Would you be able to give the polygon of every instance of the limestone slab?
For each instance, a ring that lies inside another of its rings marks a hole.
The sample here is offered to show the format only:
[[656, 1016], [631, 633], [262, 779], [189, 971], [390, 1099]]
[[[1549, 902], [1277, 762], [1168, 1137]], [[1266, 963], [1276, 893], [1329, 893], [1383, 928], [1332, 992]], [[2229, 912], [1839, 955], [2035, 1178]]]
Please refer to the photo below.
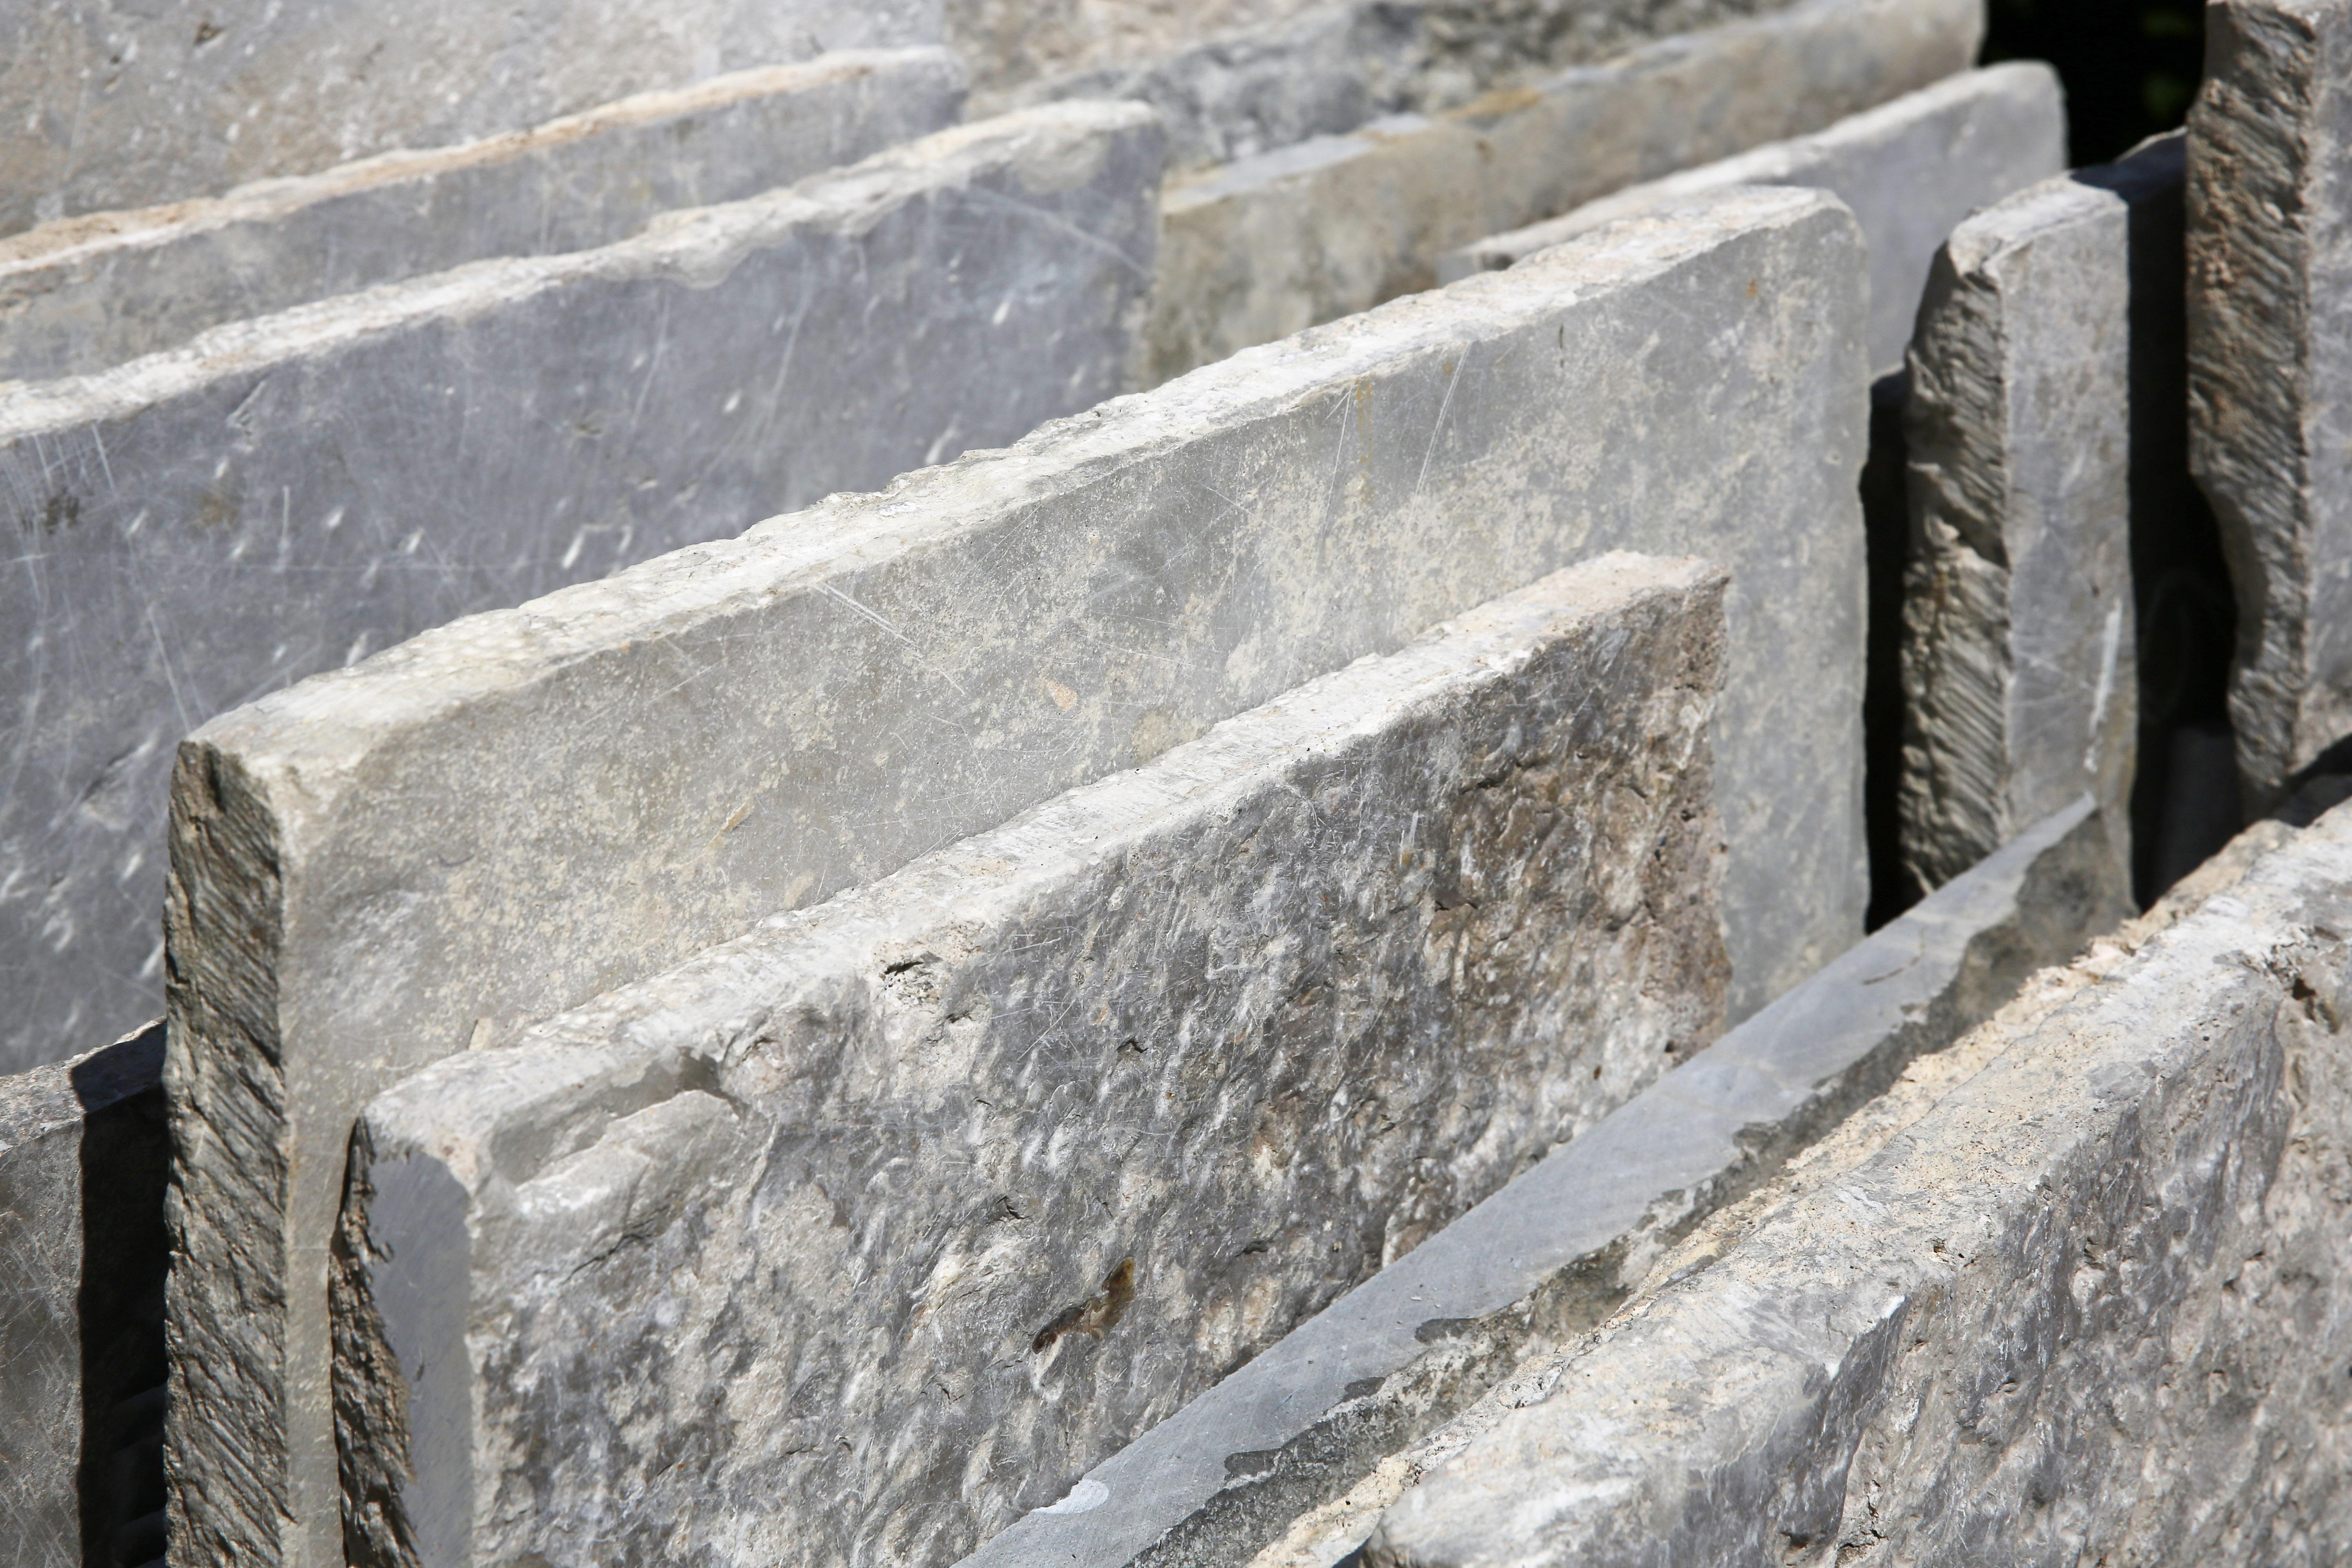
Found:
[[1171, 184], [1146, 350], [1135, 377], [1141, 386], [1436, 282], [1439, 259], [1461, 245], [1566, 211], [1617, 188], [1825, 126], [1969, 67], [1983, 25], [1979, 0], [1802, 0], [1769, 15], [1692, 31], [1434, 115], [1390, 115], [1346, 136], [1319, 136]]
[[161, 1002], [163, 810], [174, 743], [213, 714], [445, 621], [574, 583], [975, 446], [995, 446], [1115, 392], [1151, 265], [1160, 136], [1143, 107], [1072, 103], [956, 129], [751, 201], [687, 212], [619, 245], [566, 256], [497, 260], [215, 330], [184, 348], [91, 377], [0, 388], [0, 509], [21, 553], [0, 587], [0, 624], [11, 628], [0, 749], [13, 759], [0, 821], [0, 1064], [59, 1059]]
[[1731, 184], [1800, 184], [1829, 189], [1853, 209], [1872, 248], [1872, 369], [1885, 374], [1900, 368], [1937, 247], [1969, 214], [2066, 168], [2066, 132], [2062, 92], [2055, 72], [2039, 62], [2018, 62], [1960, 74], [1848, 118], [1813, 134], [1776, 142], [1601, 197], [1557, 218], [1478, 241], [1441, 259], [1438, 273], [1445, 279], [1507, 267], [1537, 250], [1664, 200]]
[[0, 379], [39, 379], [85, 374], [180, 345], [206, 328], [492, 257], [545, 255], [595, 247], [630, 237], [664, 211], [744, 199], [946, 128], [961, 117], [963, 69], [945, 49], [844, 52], [816, 62], [728, 74], [688, 89], [647, 93], [490, 141], [423, 152], [398, 152], [310, 176], [268, 181], [215, 198], [58, 221], [0, 242]]
[[217, 719], [184, 744], [174, 784], [169, 933], [181, 1262], [174, 1269], [174, 1455], [187, 1534], [279, 1561], [278, 1518], [316, 1532], [306, 1562], [338, 1553], [324, 1275], [351, 1126], [367, 1101], [403, 1076], [609, 990], [1204, 732], [1213, 723], [1544, 574], [1614, 548], [1703, 555], [1730, 571], [1726, 695], [1711, 737], [1728, 846], [1725, 895], [1735, 1015], [1757, 1005], [1855, 940], [1863, 898], [1859, 795], [1863, 250], [1849, 215], [1817, 192], [1738, 192], [1603, 232], [1535, 265], [1393, 305], [961, 459], [508, 611], [471, 617]]
[[1612, 553], [1492, 603], [1395, 652], [1308, 683], [1169, 752], [530, 1030], [516, 1047], [453, 1056], [373, 1101], [358, 1132], [338, 1287], [336, 1368], [347, 1508], [386, 1561], [676, 1563], [713, 1552], [784, 1564], [950, 1563], [1218, 1378], [1708, 1041], [1723, 1026], [1722, 847], [1705, 738], [1721, 675], [1723, 575], [1701, 563]]
[[2207, 75], [2189, 126], [2189, 311], [2191, 466], [2216, 511], [2238, 596], [2238, 639], [2230, 704], [2248, 805], [2264, 810], [2284, 793], [2293, 775], [2352, 731], [2352, 6], [2336, 0], [2230, 0], [2209, 6]]

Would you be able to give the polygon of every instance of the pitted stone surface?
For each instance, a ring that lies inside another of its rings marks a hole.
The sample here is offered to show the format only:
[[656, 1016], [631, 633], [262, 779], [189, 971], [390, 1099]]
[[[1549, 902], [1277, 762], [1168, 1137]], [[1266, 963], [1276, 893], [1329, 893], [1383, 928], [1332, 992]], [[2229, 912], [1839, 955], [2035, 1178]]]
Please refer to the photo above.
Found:
[[948, 1563], [1486, 1194], [1708, 1040], [1722, 1027], [1721, 845], [1704, 738], [1722, 667], [1722, 575], [1700, 564], [1613, 553], [1489, 605], [1394, 653], [1312, 682], [1178, 749], [531, 1030], [515, 1048], [457, 1055], [379, 1097], [363, 1119], [339, 1279], [337, 1372], [347, 1500], [383, 1561], [673, 1563], [714, 1550], [773, 1563]]
[[649, 93], [491, 141], [426, 152], [397, 152], [312, 176], [268, 181], [218, 198], [64, 220], [0, 241], [0, 381], [82, 374], [179, 345], [209, 327], [491, 257], [544, 255], [590, 248], [625, 238], [666, 211], [750, 197], [945, 128], [960, 118], [964, 73], [945, 49], [845, 52], [814, 63], [730, 74], [688, 89]]

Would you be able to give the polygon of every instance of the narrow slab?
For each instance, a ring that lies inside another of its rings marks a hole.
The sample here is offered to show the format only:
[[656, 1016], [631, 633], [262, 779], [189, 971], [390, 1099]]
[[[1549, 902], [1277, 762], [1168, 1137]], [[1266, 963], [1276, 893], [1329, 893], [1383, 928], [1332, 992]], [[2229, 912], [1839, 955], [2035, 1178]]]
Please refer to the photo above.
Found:
[[1442, 279], [1505, 268], [1545, 247], [1662, 202], [1731, 184], [1797, 184], [1829, 189], [1853, 210], [1871, 247], [1871, 349], [1874, 372], [1899, 369], [1937, 250], [1958, 224], [1975, 210], [2066, 168], [2066, 132], [2062, 90], [2054, 70], [2038, 62], [2018, 62], [1960, 74], [1844, 120], [1814, 134], [1777, 142], [1600, 198], [1555, 219], [1485, 239], [1444, 257], [1438, 268]]
[[551, 255], [623, 240], [664, 211], [743, 199], [946, 128], [961, 118], [964, 72], [946, 49], [845, 52], [813, 63], [729, 74], [688, 89], [648, 93], [498, 139], [427, 152], [396, 152], [315, 175], [264, 182], [221, 197], [58, 221], [0, 242], [0, 379], [79, 375], [177, 346], [210, 327], [492, 257]]
[[516, 1048], [455, 1056], [373, 1101], [357, 1134], [337, 1321], [339, 1442], [353, 1510], [382, 1560], [481, 1564], [609, 1553], [679, 1562], [715, 1549], [784, 1564], [949, 1563], [1557, 1144], [1572, 1137], [1722, 1028], [1721, 845], [1705, 736], [1721, 675], [1723, 575], [1699, 563], [1612, 553], [1493, 603], [1396, 652], [1309, 683], [1170, 752], [531, 1030]]
[[1135, 384], [1148, 386], [1233, 353], [1435, 284], [1440, 258], [1468, 242], [1568, 210], [1619, 187], [1825, 125], [1968, 68], [1983, 26], [1979, 0], [1802, 0], [1773, 14], [1681, 35], [1434, 116], [1390, 116], [1347, 136], [1324, 136], [1233, 163], [1171, 187], [1151, 319]]
[[276, 1561], [276, 1520], [289, 1516], [339, 1553], [324, 1279], [351, 1125], [368, 1100], [407, 1073], [646, 974], [1192, 737], [1221, 720], [1558, 568], [1617, 547], [1705, 555], [1729, 569], [1727, 692], [1712, 737], [1729, 848], [1725, 893], [1738, 1016], [1852, 943], [1863, 904], [1859, 806], [1863, 251], [1850, 216], [1817, 192], [1741, 192], [1604, 232], [1533, 266], [1402, 303], [1046, 428], [1033, 437], [501, 613], [470, 618], [215, 721], [184, 745], [175, 782], [170, 936], [182, 1263], [174, 1268], [174, 1456], [186, 1530]]
[[2352, 554], [2352, 5], [2343, 0], [2219, 0], [2208, 7], [2207, 79], [2189, 121], [2189, 312], [2192, 466], [2216, 511], [2239, 596], [2238, 647], [2230, 701], [2249, 806], [2265, 810], [2284, 794], [2292, 775], [2352, 732], [2352, 584], [2341, 566]]

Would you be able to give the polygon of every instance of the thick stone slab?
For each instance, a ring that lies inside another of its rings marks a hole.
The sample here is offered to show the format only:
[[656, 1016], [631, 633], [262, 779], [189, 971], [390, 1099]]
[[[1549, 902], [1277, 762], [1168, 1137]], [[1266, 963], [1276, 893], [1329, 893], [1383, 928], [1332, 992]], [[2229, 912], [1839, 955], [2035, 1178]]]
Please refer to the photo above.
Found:
[[2339, 1561], [2352, 1545], [2344, 1363], [2352, 1352], [2341, 1229], [2352, 1052], [2344, 1032], [2352, 889], [2352, 814], [2336, 812], [2156, 936], [2141, 931], [2038, 979], [2016, 1003], [1809, 1153], [1806, 1164], [1664, 1263], [1666, 1281], [1587, 1343], [1525, 1374], [1385, 1516], [1364, 1552], [1370, 1564], [1510, 1565], [1865, 1561], [1874, 1553], [1928, 1565], [1982, 1562], [1990, 1540], [2014, 1561]]
[[1859, 784], [1863, 252], [1850, 217], [1825, 195], [1787, 190], [1736, 194], [1592, 237], [1537, 264], [1394, 306], [1048, 427], [1028, 439], [505, 612], [468, 619], [214, 721], [185, 744], [175, 784], [170, 932], [183, 1259], [174, 1270], [174, 1451], [187, 1531], [274, 1561], [280, 1512], [315, 1531], [314, 1558], [339, 1562], [324, 1279], [351, 1126], [369, 1100], [408, 1073], [639, 977], [1186, 740], [1294, 686], [1567, 564], [1617, 548], [1706, 555], [1732, 572], [1726, 696], [1711, 739], [1729, 847], [1725, 895], [1738, 1014], [1852, 943], [1862, 908]]
[[1135, 378], [1144, 385], [1436, 282], [1439, 258], [1461, 245], [1567, 210], [1622, 186], [1821, 127], [1968, 68], [1983, 26], [1979, 0], [1802, 0], [1771, 15], [1695, 31], [1434, 116], [1391, 116], [1347, 136], [1316, 138], [1171, 184], [1146, 353]]
[[1723, 1026], [1722, 848], [1705, 738], [1723, 666], [1722, 574], [1700, 563], [1613, 553], [1490, 604], [1396, 652], [1309, 683], [1175, 750], [529, 1031], [518, 1047], [454, 1056], [374, 1100], [357, 1136], [338, 1320], [338, 1442], [365, 1533], [435, 1563], [689, 1560], [718, 1551], [774, 1563], [948, 1563], [1486, 1194], [1712, 1037]]
[[269, 181], [215, 198], [59, 221], [0, 242], [0, 379], [77, 375], [180, 345], [206, 328], [492, 257], [544, 255], [591, 248], [625, 238], [668, 210], [743, 199], [945, 128], [961, 117], [963, 69], [945, 49], [845, 52], [816, 62], [729, 74], [690, 88], [641, 95], [495, 140], [425, 152], [397, 152], [310, 176]]
[[0, 389], [0, 499], [26, 553], [0, 587], [0, 619], [19, 639], [0, 678], [8, 716], [0, 746], [16, 763], [0, 809], [0, 1065], [64, 1058], [95, 1031], [127, 1026], [161, 1000], [163, 816], [173, 743], [214, 713], [458, 616], [507, 605], [846, 489], [869, 487], [969, 446], [995, 446], [1115, 392], [1150, 268], [1159, 133], [1143, 107], [1072, 103], [955, 130], [779, 193], [679, 217], [624, 243], [579, 255], [491, 262], [213, 331], [188, 347], [94, 378]]
[[1601, 197], [1558, 218], [1481, 240], [1440, 259], [1442, 279], [1508, 267], [1531, 253], [1664, 201], [1732, 184], [1800, 184], [1829, 189], [1853, 210], [1872, 247], [1871, 353], [1874, 372], [1900, 368], [1937, 248], [1972, 212], [2066, 168], [2066, 131], [2062, 90], [2054, 71], [2039, 62], [2021, 62], [1966, 72], [1848, 118], [1814, 134], [1783, 141]]
[[971, 1568], [1046, 1562], [1104, 1568], [1138, 1564], [1243, 1564], [1256, 1555], [1326, 1566], [1348, 1555], [1409, 1482], [1412, 1450], [1555, 1336], [1571, 1337], [1609, 1316], [1684, 1234], [1887, 1085], [1916, 1055], [1941, 1049], [1999, 1006], [2034, 967], [2067, 955], [2125, 912], [2099, 875], [2111, 830], [2084, 799], [2054, 816], [1886, 926], [1352, 1291], [1083, 1479], [1059, 1506], [1031, 1513], [968, 1560]]
[[14, 129], [0, 159], [0, 235], [58, 218], [215, 195], [256, 179], [308, 174], [379, 153], [482, 140], [639, 92], [679, 87], [729, 71], [799, 61], [830, 50], [940, 43], [939, 0], [682, 0], [655, 9], [606, 0], [555, 0], [523, 7], [484, 6], [468, 0], [402, 0], [360, 7], [317, 0], [225, 0], [193, 16], [181, 7], [129, 6], [99, 0], [13, 7], [0, 22], [0, 121]]
[[2219, 0], [2208, 8], [2207, 79], [2189, 121], [2189, 308], [2191, 464], [2216, 511], [2238, 594], [2238, 648], [2230, 702], [2249, 805], [2264, 810], [2286, 792], [2291, 776], [2352, 731], [2352, 585], [2342, 567], [2352, 556], [2352, 6], [2340, 0]]

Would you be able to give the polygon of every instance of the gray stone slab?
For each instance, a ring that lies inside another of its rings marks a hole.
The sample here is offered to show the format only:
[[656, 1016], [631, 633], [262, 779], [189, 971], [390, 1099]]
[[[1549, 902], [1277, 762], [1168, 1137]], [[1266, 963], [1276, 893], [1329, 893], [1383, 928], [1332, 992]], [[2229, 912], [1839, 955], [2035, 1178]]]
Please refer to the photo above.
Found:
[[1321, 136], [1171, 184], [1149, 334], [1135, 384], [1147, 386], [1235, 352], [1433, 285], [1441, 257], [1476, 239], [1568, 210], [1619, 187], [1818, 128], [1968, 68], [1983, 26], [1980, 0], [1802, 0], [1771, 15], [1701, 29], [1437, 114], [1389, 116], [1347, 136]]
[[1030, 438], [501, 613], [472, 617], [213, 721], [182, 748], [172, 830], [173, 1053], [179, 1068], [173, 1449], [186, 1532], [276, 1561], [278, 1518], [317, 1533], [305, 1561], [338, 1561], [325, 1276], [350, 1128], [369, 1100], [413, 1070], [592, 997], [1204, 732], [1211, 724], [1549, 572], [1614, 548], [1705, 555], [1729, 569], [1727, 692], [1711, 739], [1729, 847], [1725, 891], [1736, 1013], [1798, 979], [1855, 939], [1863, 900], [1858, 727], [1863, 592], [1855, 485], [1864, 433], [1860, 237], [1831, 197], [1788, 190], [1736, 194], [1610, 230], [1537, 265], [1395, 305], [1046, 428]]
[[2073, 968], [2041, 976], [2011, 1007], [1843, 1128], [1718, 1235], [1696, 1237], [1663, 1284], [1584, 1345], [1538, 1369], [1385, 1514], [1363, 1557], [1380, 1567], [1694, 1563], [1979, 1562], [2334, 1563], [2352, 1549], [2352, 1397], [2343, 1370], [2352, 1348], [2342, 1237], [2352, 1045], [2344, 1033], [2352, 907], [2352, 814], [2337, 811], [2158, 934], [2096, 948]]
[[747, 198], [943, 129], [962, 117], [963, 69], [946, 49], [844, 52], [813, 63], [733, 73], [689, 88], [646, 94], [494, 140], [431, 151], [394, 153], [310, 176], [268, 181], [220, 197], [58, 221], [0, 242], [0, 378], [37, 379], [85, 374], [182, 344], [205, 329], [491, 257], [545, 255], [599, 247], [629, 237], [665, 211]]
[[2230, 700], [2249, 806], [2265, 810], [2285, 792], [2292, 775], [2352, 732], [2352, 5], [2338, 0], [2223, 0], [2209, 6], [2207, 77], [2189, 124], [2189, 306], [2191, 464], [2216, 511], [2239, 599], [2238, 649]]
[[0, 160], [0, 235], [57, 218], [215, 195], [256, 179], [312, 173], [394, 149], [448, 145], [512, 132], [640, 91], [681, 87], [724, 72], [803, 60], [827, 50], [940, 43], [939, 0], [677, 0], [656, 8], [606, 0], [537, 0], [529, 5], [483, 5], [472, 0], [401, 0], [364, 6], [323, 0], [226, 0], [202, 8], [61, 0], [10, 8], [0, 19], [0, 120], [12, 129]]
[[1874, 372], [1899, 369], [1937, 249], [1970, 213], [2066, 168], [2066, 131], [2062, 91], [2054, 70], [2038, 62], [2017, 62], [1959, 74], [1805, 136], [1774, 143], [1599, 198], [1558, 218], [1479, 241], [1440, 258], [1441, 279], [1504, 268], [1542, 248], [1658, 203], [1731, 184], [1800, 184], [1829, 189], [1854, 211], [1872, 249], [1871, 350]]
[[0, 586], [0, 622], [13, 629], [0, 749], [13, 763], [0, 813], [0, 1065], [58, 1059], [160, 1004], [163, 827], [173, 744], [212, 714], [461, 615], [496, 608], [893, 475], [973, 446], [996, 446], [1113, 393], [1138, 323], [1155, 226], [1159, 132], [1143, 107], [1072, 103], [960, 128], [751, 201], [684, 214], [620, 245], [568, 256], [491, 262], [216, 330], [180, 350], [92, 378], [0, 388], [0, 510], [21, 551]]
[[1877, 932], [1332, 1305], [1083, 1479], [1056, 1505], [1031, 1513], [966, 1561], [973, 1568], [1051, 1562], [1101, 1568], [1135, 1564], [1240, 1565], [1286, 1533], [1341, 1537], [1307, 1559], [1324, 1568], [1360, 1542], [1406, 1479], [1391, 1460], [1507, 1377], [1529, 1350], [1606, 1319], [1677, 1238], [1885, 1087], [1916, 1055], [1942, 1048], [2000, 1005], [2033, 968], [2068, 954], [2123, 914], [2096, 874], [2110, 830], [2084, 799], [2045, 822]]
[[373, 1100], [357, 1134], [336, 1319], [339, 1445], [360, 1533], [435, 1563], [686, 1562], [715, 1552], [776, 1564], [949, 1563], [1099, 1460], [1713, 1038], [1723, 1026], [1722, 844], [1705, 737], [1722, 675], [1724, 576], [1703, 563], [1615, 553], [1566, 571], [1217, 726], [1202, 738], [530, 1030], [515, 1048], [456, 1055]]

